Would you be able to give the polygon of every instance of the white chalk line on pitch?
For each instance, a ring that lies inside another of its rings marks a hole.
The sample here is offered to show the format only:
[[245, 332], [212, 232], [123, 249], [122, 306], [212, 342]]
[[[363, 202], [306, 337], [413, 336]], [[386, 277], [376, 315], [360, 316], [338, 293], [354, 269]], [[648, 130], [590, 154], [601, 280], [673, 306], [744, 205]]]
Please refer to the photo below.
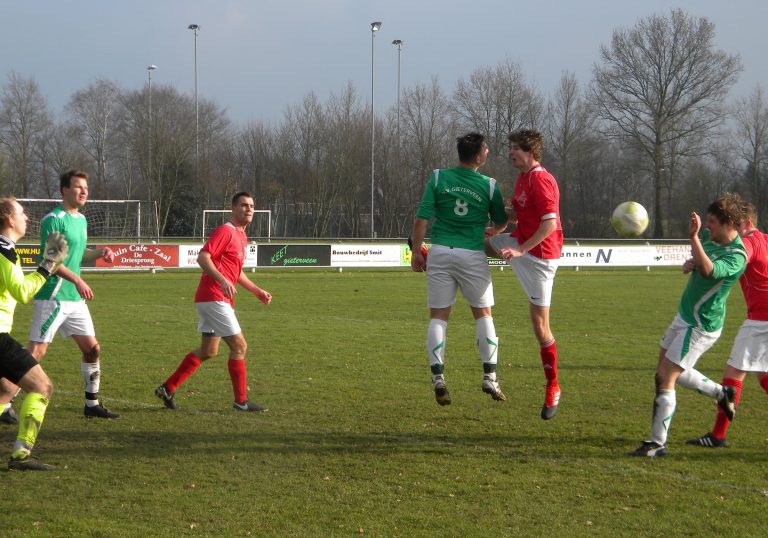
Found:
[[[628, 473], [658, 477], [667, 480], [674, 480], [718, 488], [724, 488], [737, 492], [755, 494], [768, 498], [768, 488], [762, 488], [748, 487], [741, 484], [690, 476], [683, 476], [679, 474], [640, 468], [628, 465], [613, 465], [593, 463], [586, 463], [582, 460], [558, 457], [556, 461], [546, 456], [527, 456], [540, 461], [568, 465], [579, 465], [597, 468], [610, 473], [624, 476]], [[162, 407], [161, 403], [146, 403], [121, 398], [109, 397], [108, 402], [117, 403], [135, 409], [155, 409]], [[80, 395], [82, 391], [55, 390], [54, 397], [58, 394], [74, 398]], [[153, 395], [153, 390], [147, 393]], [[653, 464], [652, 460], [647, 462]]]

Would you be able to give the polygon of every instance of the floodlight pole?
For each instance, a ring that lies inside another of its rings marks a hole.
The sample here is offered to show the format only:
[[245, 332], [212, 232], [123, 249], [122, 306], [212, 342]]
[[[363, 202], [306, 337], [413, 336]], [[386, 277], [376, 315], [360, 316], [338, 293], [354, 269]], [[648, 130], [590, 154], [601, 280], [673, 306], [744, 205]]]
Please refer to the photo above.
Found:
[[198, 91], [198, 81], [197, 58], [197, 38], [200, 27], [198, 24], [191, 24], [187, 27], [194, 32], [194, 87], [195, 109], [196, 114], [195, 119], [195, 127], [196, 135], [195, 139], [196, 143], [195, 152], [195, 170], [197, 179], [199, 180], [199, 114]]
[[400, 152], [400, 139], [401, 141], [400, 132], [400, 98], [401, 90], [400, 92], [401, 82], [401, 52], [403, 44], [403, 40], [397, 39], [392, 42], [392, 44], [397, 46], [398, 53], [397, 76], [397, 139], [398, 159]]
[[380, 28], [382, 23], [379, 21], [371, 23], [371, 219], [371, 238], [375, 237], [374, 219], [375, 199], [374, 201], [375, 173], [375, 114], [374, 101], [375, 97], [374, 84], [375, 79], [374, 76], [374, 44], [375, 34]]
[[146, 67], [148, 74], [148, 181], [151, 189], [152, 172], [153, 168], [152, 161], [152, 91], [151, 74], [153, 70], [157, 69], [157, 65], [151, 64]]

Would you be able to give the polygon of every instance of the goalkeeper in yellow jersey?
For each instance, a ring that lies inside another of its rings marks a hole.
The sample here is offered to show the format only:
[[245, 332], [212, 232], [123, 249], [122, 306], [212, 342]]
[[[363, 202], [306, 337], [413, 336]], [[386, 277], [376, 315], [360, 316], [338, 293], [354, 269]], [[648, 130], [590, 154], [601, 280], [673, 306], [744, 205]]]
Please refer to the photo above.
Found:
[[26, 275], [22, 271], [19, 257], [15, 250], [16, 242], [25, 235], [28, 218], [20, 204], [12, 197], [0, 198], [0, 381], [5, 385], [9, 381], [23, 389], [26, 394], [19, 411], [19, 430], [8, 465], [8, 470], [51, 470], [56, 467], [38, 461], [30, 455], [40, 429], [53, 388], [50, 379], [30, 353], [10, 335], [14, 312], [17, 302], [27, 303], [43, 285], [65, 257], [68, 249], [66, 241], [59, 232], [49, 234], [43, 253], [42, 261], [36, 271]]

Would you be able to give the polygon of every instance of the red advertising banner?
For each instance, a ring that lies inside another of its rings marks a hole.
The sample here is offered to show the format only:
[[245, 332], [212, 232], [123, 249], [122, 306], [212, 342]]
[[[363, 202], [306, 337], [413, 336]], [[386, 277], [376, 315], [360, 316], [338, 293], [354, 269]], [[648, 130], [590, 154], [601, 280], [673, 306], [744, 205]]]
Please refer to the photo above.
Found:
[[147, 243], [139, 244], [120, 244], [96, 245], [96, 248], [110, 247], [114, 255], [114, 262], [110, 264], [101, 259], [96, 260], [94, 266], [98, 268], [127, 269], [179, 268], [179, 245], [164, 245]]

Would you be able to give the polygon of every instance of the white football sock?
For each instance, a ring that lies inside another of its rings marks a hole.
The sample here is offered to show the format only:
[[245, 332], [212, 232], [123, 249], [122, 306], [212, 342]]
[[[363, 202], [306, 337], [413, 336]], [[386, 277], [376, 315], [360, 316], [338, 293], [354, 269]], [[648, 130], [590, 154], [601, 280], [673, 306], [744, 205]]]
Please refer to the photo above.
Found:
[[669, 427], [676, 408], [676, 394], [674, 389], [659, 389], [654, 402], [653, 412], [652, 431], [652, 440], [662, 445], [666, 443]]
[[[444, 362], [445, 345], [447, 326], [447, 322], [439, 319], [431, 319], [428, 327], [426, 343], [426, 347], [429, 363], [432, 370], [433, 374], [442, 374]], [[435, 372], [436, 366], [439, 371]]]
[[476, 328], [477, 344], [481, 359], [484, 364], [495, 365], [491, 368], [494, 372], [497, 362], [498, 340], [496, 334], [493, 319], [490, 315], [476, 319]]
[[692, 389], [713, 399], [717, 400], [722, 393], [722, 386], [708, 378], [694, 368], [687, 368], [678, 378], [677, 383], [686, 388]]
[[[100, 363], [89, 363], [81, 362], [81, 370], [84, 381], [85, 391], [86, 392], [97, 396], [100, 388]], [[98, 405], [98, 399], [86, 399], [86, 404], [90, 407]]]

